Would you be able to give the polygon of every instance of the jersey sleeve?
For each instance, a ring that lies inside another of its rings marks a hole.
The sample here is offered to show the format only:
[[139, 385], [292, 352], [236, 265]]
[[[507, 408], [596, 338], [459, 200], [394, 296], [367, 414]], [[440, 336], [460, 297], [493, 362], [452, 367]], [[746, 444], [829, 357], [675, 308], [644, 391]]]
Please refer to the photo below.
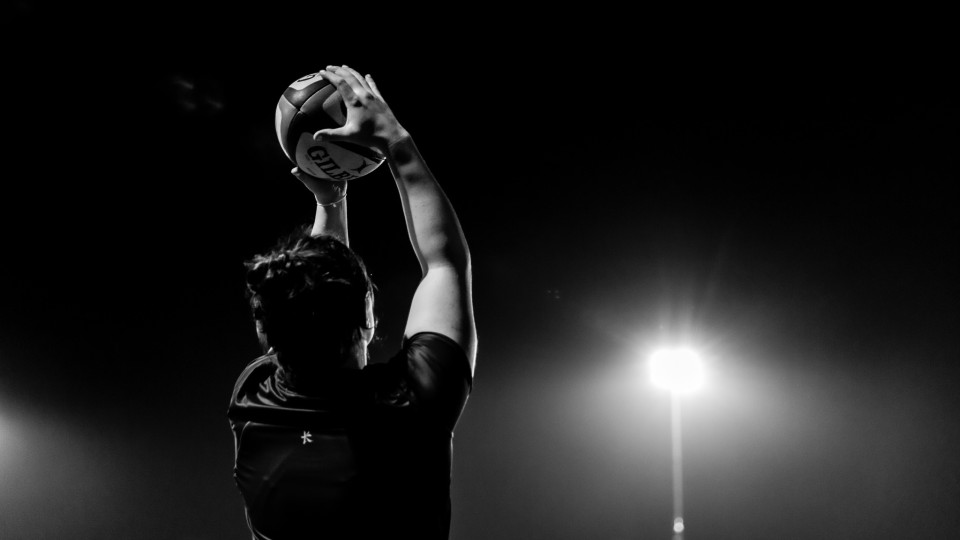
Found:
[[421, 332], [406, 339], [400, 357], [406, 361], [406, 379], [417, 406], [441, 423], [444, 427], [452, 431], [456, 424], [471, 391], [473, 382], [468, 360], [464, 351], [456, 342], [444, 335], [431, 332]]

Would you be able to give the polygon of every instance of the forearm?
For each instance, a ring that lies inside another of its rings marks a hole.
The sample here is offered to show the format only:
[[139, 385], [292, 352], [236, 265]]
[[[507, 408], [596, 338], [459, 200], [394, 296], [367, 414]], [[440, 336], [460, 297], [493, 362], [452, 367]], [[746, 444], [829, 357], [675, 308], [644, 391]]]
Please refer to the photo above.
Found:
[[425, 274], [432, 267], [449, 266], [464, 270], [470, 268], [469, 250], [458, 219], [450, 202], [428, 168], [409, 134], [405, 134], [387, 147], [388, 161], [399, 190], [411, 243]]
[[314, 197], [316, 204], [314, 223], [311, 232], [312, 236], [327, 235], [333, 236], [349, 246], [347, 222], [347, 184], [343, 182], [337, 182], [315, 178], [295, 167], [291, 173], [308, 188]]
[[311, 232], [312, 236], [327, 235], [334, 236], [349, 247], [349, 240], [347, 222], [347, 202], [345, 197], [341, 201], [333, 203], [317, 203], [313, 228]]

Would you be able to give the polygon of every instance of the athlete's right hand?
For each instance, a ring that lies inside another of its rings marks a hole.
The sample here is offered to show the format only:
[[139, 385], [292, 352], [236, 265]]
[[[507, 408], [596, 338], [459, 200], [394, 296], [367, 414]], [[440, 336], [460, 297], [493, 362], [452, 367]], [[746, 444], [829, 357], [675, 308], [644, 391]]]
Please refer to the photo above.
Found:
[[291, 170], [291, 174], [304, 184], [314, 195], [318, 204], [328, 204], [340, 200], [345, 196], [348, 184], [344, 181], [339, 181], [317, 178], [304, 171], [300, 170], [297, 166]]
[[377, 149], [386, 154], [389, 146], [407, 135], [406, 131], [401, 126], [380, 93], [371, 75], [361, 76], [357, 71], [345, 66], [329, 66], [319, 72], [320, 76], [335, 85], [348, 109], [345, 125], [338, 128], [317, 131], [314, 135], [314, 140], [345, 140]]

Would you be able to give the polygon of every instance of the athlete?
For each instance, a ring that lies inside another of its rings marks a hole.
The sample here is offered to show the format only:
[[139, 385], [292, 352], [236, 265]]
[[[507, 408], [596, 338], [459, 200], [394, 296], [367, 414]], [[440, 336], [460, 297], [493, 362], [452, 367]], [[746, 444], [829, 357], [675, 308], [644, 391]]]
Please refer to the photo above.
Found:
[[470, 253], [454, 209], [425, 163], [409, 133], [400, 125], [371, 78], [345, 66], [328, 66], [318, 74], [336, 86], [348, 109], [343, 127], [318, 131], [313, 138], [322, 141], [347, 141], [377, 149], [384, 154], [398, 188], [412, 247], [422, 268], [422, 278], [413, 297], [400, 350], [387, 363], [367, 364], [367, 347], [374, 334], [374, 289], [362, 261], [348, 245], [346, 183], [317, 179], [295, 168], [293, 173], [313, 194], [317, 202], [314, 226], [281, 241], [275, 249], [248, 262], [247, 286], [257, 332], [266, 353], [247, 366], [236, 382], [227, 414], [235, 437], [235, 479], [244, 500], [247, 520], [254, 539], [319, 538], [390, 538], [445, 539], [449, 536], [452, 433], [472, 387], [477, 341], [472, 305]]

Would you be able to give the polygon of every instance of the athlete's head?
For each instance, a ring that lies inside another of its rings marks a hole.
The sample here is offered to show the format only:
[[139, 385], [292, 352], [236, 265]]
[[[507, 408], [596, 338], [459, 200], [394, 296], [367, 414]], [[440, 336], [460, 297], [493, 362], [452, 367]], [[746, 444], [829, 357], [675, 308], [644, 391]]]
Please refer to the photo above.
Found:
[[273, 348], [282, 367], [295, 373], [311, 372], [336, 367], [362, 367], [366, 361], [366, 348], [373, 336], [374, 322], [372, 313], [373, 285], [360, 258], [347, 246], [332, 236], [311, 236], [307, 228], [284, 239], [269, 253], [257, 256], [247, 263], [247, 286], [252, 310], [261, 342], [265, 349]]

